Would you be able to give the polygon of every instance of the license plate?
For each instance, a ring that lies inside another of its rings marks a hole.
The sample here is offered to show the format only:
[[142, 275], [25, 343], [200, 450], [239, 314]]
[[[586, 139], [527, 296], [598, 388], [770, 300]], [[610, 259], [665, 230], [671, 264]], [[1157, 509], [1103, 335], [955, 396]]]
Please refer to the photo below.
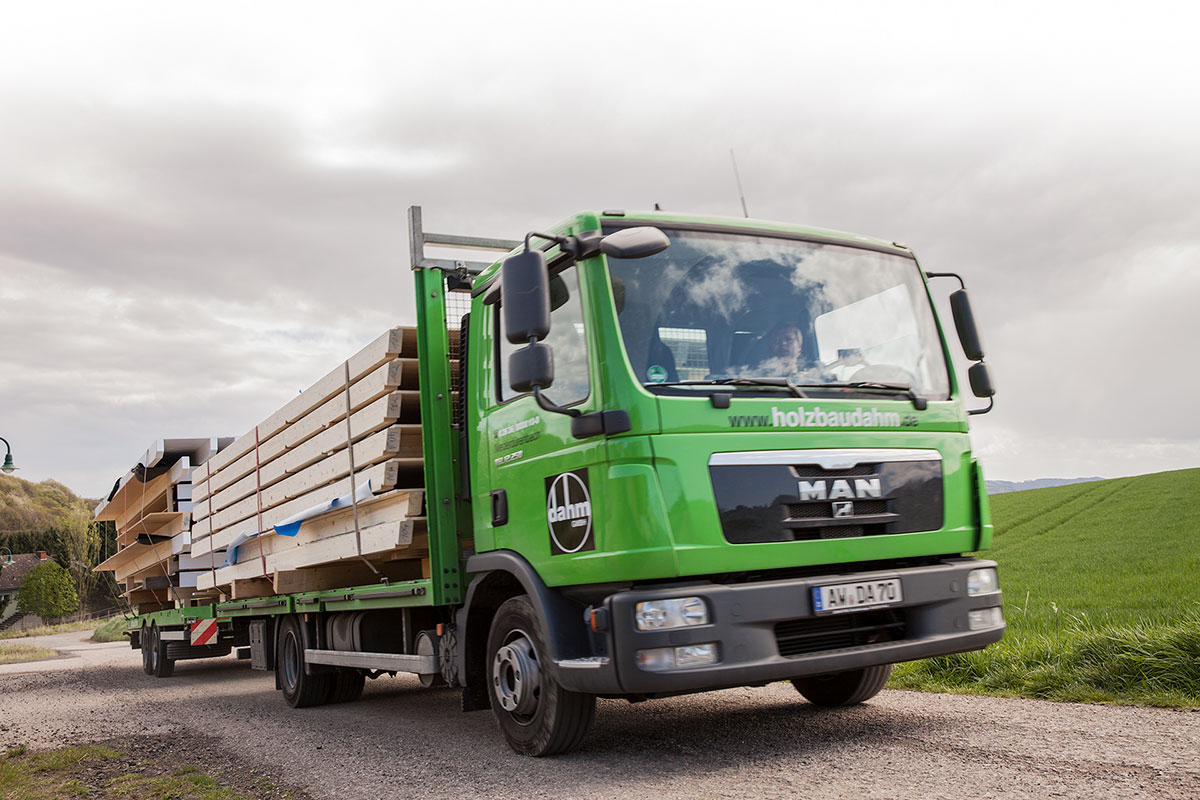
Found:
[[897, 579], [884, 579], [872, 581], [856, 582], [829, 585], [811, 588], [815, 614], [827, 614], [864, 608], [890, 605], [902, 601], [901, 581]]

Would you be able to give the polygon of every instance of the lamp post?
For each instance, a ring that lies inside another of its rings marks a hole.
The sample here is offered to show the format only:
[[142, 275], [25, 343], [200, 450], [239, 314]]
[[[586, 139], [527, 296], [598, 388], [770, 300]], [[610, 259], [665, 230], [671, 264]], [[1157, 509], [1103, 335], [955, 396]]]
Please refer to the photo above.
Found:
[[0, 471], [10, 474], [18, 468], [14, 465], [11, 453], [11, 447], [7, 440], [0, 436], [0, 441], [4, 442], [7, 452], [2, 466], [0, 466]]
[[4, 547], [0, 547], [0, 551], [6, 551], [8, 554], [6, 558], [0, 562], [0, 566], [7, 566], [15, 563], [11, 549]]

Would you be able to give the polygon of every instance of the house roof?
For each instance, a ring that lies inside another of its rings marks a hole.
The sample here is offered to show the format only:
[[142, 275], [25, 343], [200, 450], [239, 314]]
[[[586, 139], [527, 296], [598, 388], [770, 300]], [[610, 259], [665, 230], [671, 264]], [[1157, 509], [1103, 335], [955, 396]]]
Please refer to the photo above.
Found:
[[0, 591], [13, 590], [18, 589], [29, 571], [43, 561], [36, 553], [13, 554], [14, 563], [5, 565], [5, 556], [0, 556]]

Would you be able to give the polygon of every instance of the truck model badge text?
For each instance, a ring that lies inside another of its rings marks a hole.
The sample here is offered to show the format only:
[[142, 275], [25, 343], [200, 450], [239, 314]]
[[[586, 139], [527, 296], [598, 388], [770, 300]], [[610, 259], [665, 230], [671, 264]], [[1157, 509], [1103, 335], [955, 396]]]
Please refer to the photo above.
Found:
[[852, 487], [850, 481], [845, 479], [836, 479], [832, 481], [832, 488], [828, 480], [804, 481], [799, 481], [799, 500], [804, 501], [814, 501], [863, 498], [882, 498], [881, 483], [880, 478], [873, 478], [865, 479], [855, 479]]

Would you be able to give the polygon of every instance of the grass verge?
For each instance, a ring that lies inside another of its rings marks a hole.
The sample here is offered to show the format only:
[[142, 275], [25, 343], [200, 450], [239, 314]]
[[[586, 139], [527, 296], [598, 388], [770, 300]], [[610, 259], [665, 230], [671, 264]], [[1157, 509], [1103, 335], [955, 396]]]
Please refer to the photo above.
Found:
[[122, 640], [124, 638], [123, 633], [127, 621], [122, 616], [116, 616], [108, 619], [98, 626], [91, 637], [91, 641], [104, 642], [110, 642]]
[[0, 756], [0, 800], [46, 800], [76, 797], [103, 797], [115, 800], [260, 800], [264, 798], [296, 798], [291, 791], [265, 785], [262, 781], [240, 788], [202, 770], [194, 764], [173, 764], [157, 758], [145, 759], [107, 746], [87, 745], [67, 747], [45, 752], [32, 753], [23, 747], [15, 748]]
[[0, 644], [0, 664], [12, 663], [47, 658], [53, 657], [58, 654], [54, 649], [25, 645], [10, 645]]
[[1056, 700], [1199, 708], [1200, 700], [1200, 558], [1194, 535], [1200, 523], [1200, 468], [993, 496], [991, 500], [996, 529], [993, 551], [981, 555], [998, 561], [1007, 630], [1004, 640], [981, 651], [898, 665], [890, 686], [899, 688], [1032, 697]]
[[0, 631], [0, 640], [18, 638], [49, 635], [90, 630], [107, 623], [114, 619], [122, 619], [118, 616], [109, 618], [88, 621], [64, 623], [42, 626], [25, 630], [12, 630]]
[[940, 657], [898, 665], [891, 681], [891, 687], [960, 693], [1020, 696], [1061, 701], [1131, 704], [1183, 708], [1200, 708], [1200, 613], [1194, 613], [1174, 624], [1097, 626], [1078, 616], [1054, 634], [1017, 632], [985, 650]]

